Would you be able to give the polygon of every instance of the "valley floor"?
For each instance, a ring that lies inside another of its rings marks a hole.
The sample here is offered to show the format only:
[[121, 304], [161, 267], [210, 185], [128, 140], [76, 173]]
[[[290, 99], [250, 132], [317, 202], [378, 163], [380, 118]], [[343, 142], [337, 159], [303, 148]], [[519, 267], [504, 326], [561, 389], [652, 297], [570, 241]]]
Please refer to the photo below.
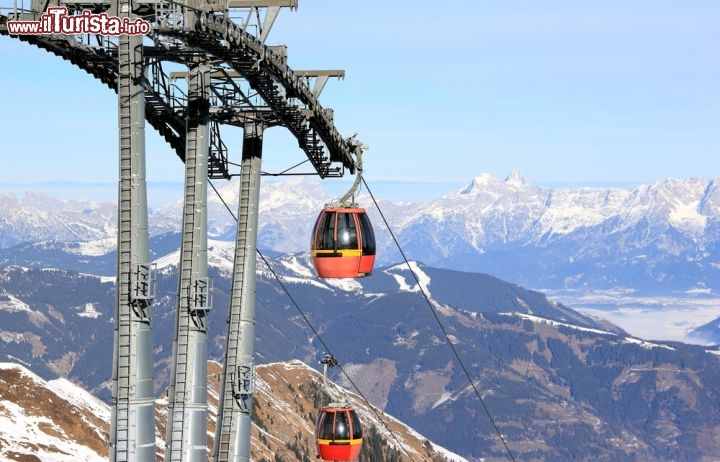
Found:
[[577, 294], [546, 291], [549, 298], [590, 316], [607, 320], [615, 324], [634, 336], [648, 340], [678, 341], [690, 344], [708, 345], [713, 342], [691, 335], [692, 331], [720, 317], [720, 296], [648, 296], [644, 297], [604, 292]]

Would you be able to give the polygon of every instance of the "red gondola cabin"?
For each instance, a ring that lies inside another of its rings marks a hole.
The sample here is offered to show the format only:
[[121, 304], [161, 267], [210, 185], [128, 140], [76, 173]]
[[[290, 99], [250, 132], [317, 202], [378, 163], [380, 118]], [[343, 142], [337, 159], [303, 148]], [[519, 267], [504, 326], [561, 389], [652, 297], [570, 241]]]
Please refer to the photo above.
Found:
[[318, 417], [316, 432], [316, 443], [318, 453], [321, 459], [331, 461], [350, 461], [358, 457], [362, 446], [362, 430], [359, 418], [352, 407], [331, 407], [322, 408]]
[[315, 224], [311, 245], [311, 252], [312, 260], [319, 277], [324, 278], [356, 278], [370, 275], [374, 264], [376, 247], [374, 233], [368, 216], [364, 208], [350, 207], [344, 208], [326, 208], [322, 210]]

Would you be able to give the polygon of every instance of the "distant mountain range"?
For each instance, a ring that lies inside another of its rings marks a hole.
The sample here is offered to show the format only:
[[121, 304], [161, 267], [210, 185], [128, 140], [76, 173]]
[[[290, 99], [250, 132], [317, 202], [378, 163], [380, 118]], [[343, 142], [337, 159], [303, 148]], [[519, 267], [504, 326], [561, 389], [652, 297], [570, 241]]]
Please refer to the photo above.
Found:
[[[644, 294], [720, 293], [720, 178], [708, 179], [666, 180], [628, 190], [618, 189], [547, 189], [532, 185], [515, 171], [502, 181], [485, 174], [474, 178], [467, 188], [432, 201], [400, 203], [379, 200], [379, 206], [408, 258], [438, 267], [486, 273], [529, 287], [557, 290], [621, 289]], [[114, 204], [84, 201], [58, 200], [33, 194], [20, 198], [7, 194], [0, 196], [0, 249], [24, 243], [51, 240], [75, 246], [76, 251], [94, 259], [113, 249], [116, 224]], [[331, 198], [317, 182], [305, 179], [263, 184], [258, 248], [279, 253], [306, 252], [313, 222], [322, 206]], [[209, 202], [209, 231], [213, 239], [232, 241], [234, 237], [234, 216], [238, 194], [236, 181], [218, 186], [219, 197], [211, 192]], [[401, 256], [368, 195], [358, 199], [370, 212], [378, 238], [378, 264], [390, 265], [401, 261]], [[180, 230], [182, 204], [178, 202], [151, 211], [150, 232], [155, 236]]]
[[[268, 363], [298, 360], [314, 366], [329, 347], [367, 398], [433, 441], [470, 460], [508, 457], [484, 409], [490, 413], [515, 456], [521, 460], [701, 460], [720, 456], [720, 402], [715, 391], [720, 375], [717, 348], [641, 340], [606, 322], [590, 318], [523, 286], [582, 291], [610, 289], [628, 292], [717, 296], [720, 283], [720, 179], [668, 180], [630, 190], [567, 190], [538, 188], [514, 172], [504, 182], [482, 174], [464, 190], [426, 203], [378, 203], [412, 265], [402, 264], [378, 213], [367, 196], [358, 199], [371, 213], [379, 240], [378, 266], [371, 277], [355, 280], [320, 280], [314, 276], [307, 250], [311, 225], [328, 196], [319, 184], [302, 179], [264, 186], [261, 194], [260, 248], [293, 298], [289, 298], [262, 260], [258, 262], [256, 362]], [[24, 365], [44, 379], [67, 378], [106, 402], [109, 398], [114, 296], [116, 211], [114, 204], [54, 199], [30, 193], [23, 197], [0, 195], [0, 342], [5, 360]], [[150, 252], [159, 269], [158, 295], [153, 307], [157, 395], [167, 387], [176, 296], [181, 203], [152, 210]], [[217, 361], [223, 357], [235, 229], [230, 211], [236, 210], [237, 183], [223, 185], [209, 201], [209, 264], [214, 283], [214, 307], [210, 314], [210, 356]], [[697, 334], [717, 339], [717, 320]], [[454, 359], [450, 343], [463, 360], [463, 367]], [[336, 374], [333, 378], [349, 388], [351, 382]]]

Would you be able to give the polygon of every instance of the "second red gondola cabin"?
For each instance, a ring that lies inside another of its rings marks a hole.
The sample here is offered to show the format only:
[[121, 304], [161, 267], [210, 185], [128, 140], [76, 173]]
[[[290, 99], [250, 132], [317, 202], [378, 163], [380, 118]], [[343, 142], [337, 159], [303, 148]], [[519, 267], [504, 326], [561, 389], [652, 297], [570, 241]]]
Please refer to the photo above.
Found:
[[318, 453], [321, 459], [331, 461], [350, 461], [358, 457], [362, 447], [362, 430], [359, 418], [352, 407], [335, 407], [331, 405], [322, 409], [318, 417], [316, 432], [316, 442]]

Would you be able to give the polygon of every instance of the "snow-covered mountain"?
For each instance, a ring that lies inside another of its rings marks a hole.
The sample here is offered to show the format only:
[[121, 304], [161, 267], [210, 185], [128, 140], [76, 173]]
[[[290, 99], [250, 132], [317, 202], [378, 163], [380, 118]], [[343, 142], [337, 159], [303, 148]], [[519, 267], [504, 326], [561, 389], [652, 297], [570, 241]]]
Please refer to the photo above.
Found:
[[[401, 203], [379, 200], [379, 206], [407, 256], [437, 267], [488, 273], [526, 286], [558, 290], [623, 289], [644, 292], [720, 291], [720, 177], [712, 179], [665, 180], [631, 189], [572, 189], [544, 188], [531, 184], [515, 171], [502, 181], [486, 174], [475, 177], [466, 188], [432, 201]], [[114, 246], [115, 222], [113, 205], [78, 201], [59, 201], [32, 195], [19, 199], [9, 195], [0, 196], [0, 248], [51, 239], [75, 245], [76, 251], [94, 257]], [[262, 185], [258, 248], [284, 253], [307, 251], [311, 228], [320, 209], [331, 197], [315, 179], [299, 178]], [[234, 241], [238, 186], [235, 181], [218, 186], [218, 195], [210, 192], [208, 208], [210, 238]], [[402, 259], [370, 197], [360, 196], [357, 201], [370, 211], [378, 239], [378, 264], [394, 264]], [[150, 230], [153, 235], [180, 231], [182, 204], [178, 202], [151, 211]]]
[[83, 200], [65, 200], [57, 199], [38, 193], [26, 192], [21, 198], [9, 193], [0, 194], [0, 248], [5, 248], [20, 243], [51, 239], [63, 242], [80, 242], [98, 240], [115, 235], [117, 227], [117, 213], [115, 204], [108, 202], [98, 202]]
[[63, 378], [46, 381], [20, 364], [14, 363], [0, 363], [0, 459], [10, 460], [66, 461], [91, 462], [107, 460], [107, 435], [110, 412], [108, 405], [99, 400], [86, 391]]
[[560, 289], [603, 289], [623, 287], [633, 290], [678, 292], [707, 288], [720, 292], [720, 231], [720, 178], [711, 179], [667, 180], [629, 190], [611, 189], [545, 189], [531, 184], [514, 172], [503, 182], [486, 175], [475, 178], [465, 190], [425, 204], [403, 220], [398, 232], [399, 240], [407, 253], [428, 264], [459, 269], [486, 272], [527, 286]]
[[[0, 459], [16, 461], [100, 462], [108, 459], [110, 407], [67, 379], [45, 380], [18, 363], [0, 363]], [[322, 379], [319, 373], [299, 361], [259, 365], [256, 372], [255, 412], [251, 438], [251, 456], [257, 461], [286, 460], [313, 460], [316, 454], [313, 437], [314, 423], [313, 402], [321, 396]], [[364, 427], [365, 439], [361, 460], [431, 460], [439, 462], [468, 462], [464, 459], [433, 443], [398, 420], [371, 407], [355, 394], [331, 384], [334, 393], [347, 397], [356, 409]], [[218, 380], [221, 375], [221, 366], [211, 361], [208, 365], [209, 416], [208, 439], [212, 445], [218, 402]], [[163, 460], [164, 443], [163, 439], [167, 400], [162, 398], [156, 400], [156, 415], [158, 460]]]
[[[376, 268], [372, 277], [350, 280], [314, 278], [308, 254], [286, 255], [266, 259], [283, 284], [279, 285], [263, 260], [258, 262], [255, 360], [259, 364], [297, 359], [314, 366], [328, 349], [339, 360], [357, 388], [384, 413], [390, 413], [433, 441], [470, 460], [501, 459], [507, 455], [463, 370], [467, 372], [518, 460], [698, 460], [720, 454], [720, 442], [711, 436], [720, 431], [720, 413], [714, 385], [720, 378], [717, 348], [640, 339], [611, 324], [585, 316], [538, 293], [487, 275], [427, 267], [417, 263]], [[43, 377], [66, 376], [106, 401], [109, 397], [114, 286], [107, 278], [60, 269], [7, 266], [0, 270], [0, 345], [8, 360], [21, 362]], [[177, 290], [177, 257], [159, 257], [157, 295], [153, 309], [156, 396], [162, 396], [167, 385]], [[231, 285], [229, 274], [231, 244], [217, 241], [209, 243], [214, 256], [209, 270], [214, 282], [213, 307], [209, 315], [210, 358], [222, 359]], [[313, 388], [298, 388], [295, 371], [269, 390], [291, 392], [301, 410], [285, 417], [311, 421]], [[276, 423], [257, 436], [273, 442], [285, 436], [289, 421], [278, 417], [279, 406], [261, 404], [257, 409], [264, 424]], [[293, 437], [277, 445], [290, 448], [307, 445], [307, 439]], [[332, 378], [349, 389], [351, 384], [334, 371]], [[450, 346], [464, 362], [462, 367], [453, 355]], [[368, 460], [394, 460], [390, 456]], [[85, 256], [70, 254], [80, 262]]]

